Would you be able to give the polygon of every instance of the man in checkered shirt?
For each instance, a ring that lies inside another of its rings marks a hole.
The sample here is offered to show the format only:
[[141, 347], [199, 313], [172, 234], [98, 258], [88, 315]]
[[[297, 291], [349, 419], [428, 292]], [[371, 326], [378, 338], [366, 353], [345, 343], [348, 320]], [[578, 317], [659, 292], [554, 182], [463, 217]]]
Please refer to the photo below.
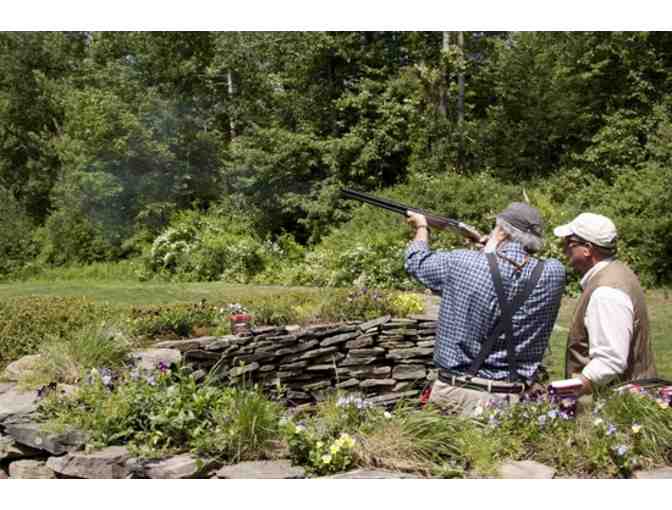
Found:
[[492, 398], [498, 396], [517, 401], [536, 379], [558, 312], [565, 284], [565, 269], [557, 259], [546, 259], [538, 281], [527, 298], [512, 317], [514, 364], [510, 364], [507, 354], [506, 334], [502, 333], [494, 341], [492, 349], [479, 366], [475, 360], [487, 338], [493, 333], [501, 312], [486, 253], [494, 253], [501, 278], [504, 297], [510, 304], [525, 287], [540, 259], [531, 256], [543, 246], [543, 222], [537, 209], [523, 203], [513, 203], [496, 217], [496, 224], [482, 250], [432, 251], [429, 246], [429, 230], [425, 216], [409, 211], [407, 221], [415, 230], [415, 237], [406, 250], [405, 269], [423, 284], [441, 295], [441, 301], [433, 361], [439, 369], [439, 377], [432, 387], [430, 401], [465, 415], [477, 415]]

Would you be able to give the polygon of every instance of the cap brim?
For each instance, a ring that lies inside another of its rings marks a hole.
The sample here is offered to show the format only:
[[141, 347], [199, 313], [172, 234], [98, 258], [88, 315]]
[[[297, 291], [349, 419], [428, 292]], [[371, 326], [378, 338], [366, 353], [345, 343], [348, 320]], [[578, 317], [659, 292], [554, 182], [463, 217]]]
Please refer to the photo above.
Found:
[[567, 237], [574, 234], [574, 232], [568, 223], [567, 225], [562, 225], [557, 227], [553, 230], [554, 236], [562, 238]]

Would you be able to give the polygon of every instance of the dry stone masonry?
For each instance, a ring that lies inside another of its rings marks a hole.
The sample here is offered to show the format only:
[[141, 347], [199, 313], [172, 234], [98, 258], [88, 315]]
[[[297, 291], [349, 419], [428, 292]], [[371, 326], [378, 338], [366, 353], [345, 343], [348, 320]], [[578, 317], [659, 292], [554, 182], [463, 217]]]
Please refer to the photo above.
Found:
[[154, 346], [157, 351], [179, 350], [184, 361], [202, 374], [209, 373], [219, 381], [234, 384], [244, 382], [259, 383], [271, 394], [285, 399], [290, 404], [302, 404], [321, 400], [330, 391], [341, 389], [361, 394], [373, 404], [391, 404], [402, 398], [415, 398], [424, 386], [436, 377], [432, 359], [436, 329], [436, 318], [422, 315], [402, 319], [385, 316], [367, 322], [356, 321], [332, 324], [324, 324], [302, 328], [296, 326], [252, 328], [250, 336], [206, 337], [186, 340], [160, 342]]

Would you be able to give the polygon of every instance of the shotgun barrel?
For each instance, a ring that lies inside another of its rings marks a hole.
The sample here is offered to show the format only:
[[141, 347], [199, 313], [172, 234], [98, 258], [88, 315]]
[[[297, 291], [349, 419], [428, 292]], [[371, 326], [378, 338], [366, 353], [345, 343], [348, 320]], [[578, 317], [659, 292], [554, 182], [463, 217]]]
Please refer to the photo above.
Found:
[[483, 241], [483, 235], [473, 227], [457, 220], [437, 215], [425, 210], [365, 193], [346, 188], [341, 188], [341, 195], [343, 198], [355, 200], [394, 212], [406, 216], [408, 210], [414, 212], [424, 215], [427, 219], [428, 224], [432, 227], [440, 229], [451, 229], [458, 232], [473, 242], [479, 243]]

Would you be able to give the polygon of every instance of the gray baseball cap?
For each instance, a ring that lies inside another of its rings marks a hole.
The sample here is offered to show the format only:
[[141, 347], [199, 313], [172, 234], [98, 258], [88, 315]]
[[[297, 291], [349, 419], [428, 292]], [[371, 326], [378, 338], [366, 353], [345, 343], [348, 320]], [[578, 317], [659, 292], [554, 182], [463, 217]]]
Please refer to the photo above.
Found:
[[542, 217], [538, 210], [526, 203], [518, 202], [513, 202], [503, 211], [496, 216], [505, 221], [522, 232], [531, 234], [541, 238], [543, 235], [544, 226]]

